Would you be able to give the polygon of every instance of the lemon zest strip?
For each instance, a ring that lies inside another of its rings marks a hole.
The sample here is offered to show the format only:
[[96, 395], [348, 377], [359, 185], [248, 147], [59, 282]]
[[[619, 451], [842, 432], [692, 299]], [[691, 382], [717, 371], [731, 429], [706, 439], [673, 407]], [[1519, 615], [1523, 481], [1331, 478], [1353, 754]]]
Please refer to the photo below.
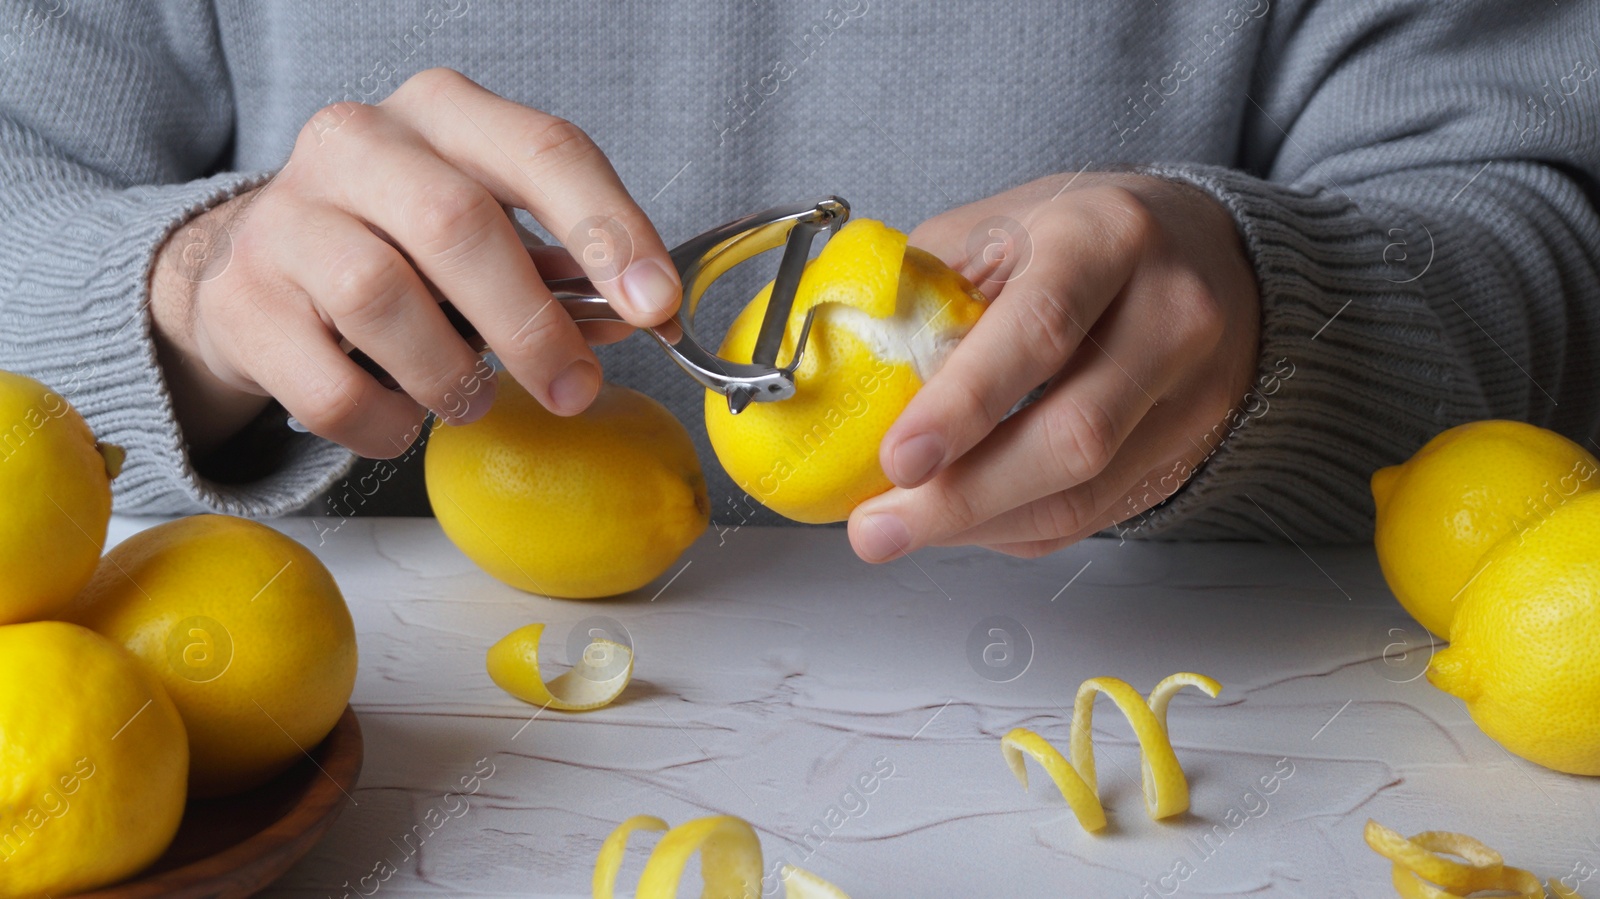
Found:
[[1034, 731], [1020, 727], [1012, 730], [1002, 738], [1002, 752], [1012, 772], [1024, 788], [1028, 790], [1028, 777], [1022, 753], [1032, 756], [1050, 776], [1080, 824], [1086, 831], [1093, 832], [1103, 829], [1107, 822], [1103, 806], [1095, 790], [1057, 749]]
[[1073, 763], [1093, 789], [1097, 789], [1097, 775], [1092, 742], [1092, 714], [1096, 692], [1103, 692], [1112, 698], [1133, 727], [1141, 749], [1141, 785], [1148, 816], [1156, 820], [1179, 814], [1189, 808], [1189, 793], [1187, 781], [1171, 744], [1166, 724], [1167, 709], [1172, 697], [1185, 686], [1192, 686], [1215, 698], [1221, 693], [1221, 684], [1207, 676], [1181, 671], [1162, 680], [1145, 700], [1125, 682], [1114, 678], [1092, 678], [1081, 684], [1075, 701], [1070, 750]]
[[[1545, 892], [1537, 877], [1527, 870], [1504, 865], [1500, 854], [1480, 841], [1463, 834], [1445, 831], [1426, 831], [1408, 838], [1370, 819], [1364, 827], [1364, 838], [1369, 847], [1392, 862], [1391, 881], [1398, 895], [1404, 899], [1458, 899], [1482, 891], [1505, 891], [1526, 899], [1544, 899]], [[1550, 891], [1559, 899], [1581, 899], [1578, 893], [1553, 880]], [[1445, 853], [1459, 857], [1462, 861], [1446, 857]]]
[[[626, 645], [608, 640], [595, 640], [588, 644], [578, 662], [568, 671], [546, 682], [539, 673], [539, 641], [545, 626], [541, 623], [532, 623], [509, 633], [488, 650], [485, 667], [494, 683], [513, 696], [526, 702], [563, 711], [585, 711], [605, 707], [621, 694], [631, 680], [634, 659], [631, 649]], [[612, 653], [626, 662], [620, 672], [607, 676], [603, 673], [613, 666]]]
[[[652, 850], [641, 876], [635, 899], [675, 899], [684, 868], [697, 850], [701, 854], [702, 896], [708, 899], [756, 899], [761, 893], [763, 861], [760, 845], [754, 828], [742, 818], [726, 815], [695, 819], [669, 829], [665, 821], [655, 816], [637, 815], [621, 823], [604, 841], [597, 859], [594, 881], [594, 899], [613, 899], [613, 889], [629, 835], [638, 828], [667, 831]], [[787, 864], [780, 869], [787, 899], [850, 899], [836, 886], [805, 870]]]
[[615, 882], [621, 866], [629, 836], [636, 830], [666, 831], [670, 828], [662, 818], [649, 815], [636, 815], [624, 821], [614, 829], [603, 842], [597, 858], [593, 881], [593, 894], [596, 899], [613, 899]]
[[1097, 771], [1092, 740], [1092, 719], [1095, 697], [1101, 693], [1108, 695], [1131, 723], [1141, 749], [1141, 784], [1147, 812], [1153, 820], [1177, 815], [1189, 807], [1188, 784], [1170, 741], [1166, 723], [1168, 706], [1175, 693], [1190, 685], [1214, 698], [1221, 693], [1221, 684], [1210, 677], [1183, 671], [1162, 680], [1146, 699], [1124, 681], [1109, 677], [1090, 678], [1081, 684], [1075, 697], [1069, 749], [1071, 762], [1039, 735], [1025, 728], [1015, 728], [1002, 739], [1002, 752], [1015, 776], [1027, 788], [1026, 770], [1020, 753], [1027, 752], [1046, 769], [1085, 830], [1095, 833], [1106, 825], [1105, 811], [1098, 797]]
[[[1428, 831], [1409, 838], [1370, 819], [1364, 828], [1364, 838], [1370, 848], [1392, 861], [1397, 866], [1450, 892], [1465, 893], [1489, 889], [1499, 881], [1503, 867], [1503, 860], [1499, 853], [1477, 840], [1466, 835], [1440, 831]], [[1460, 862], [1440, 854], [1449, 853], [1466, 861]]]
[[745, 820], [732, 816], [713, 816], [689, 821], [670, 830], [659, 842], [647, 861], [636, 895], [637, 899], [674, 899], [686, 862], [698, 850], [701, 855], [701, 868], [704, 885], [703, 895], [709, 897], [754, 897], [758, 895], [761, 876], [761, 850], [754, 830]]
[[780, 867], [780, 877], [785, 885], [785, 899], [850, 899], [845, 893], [833, 884], [804, 869], [787, 864]]

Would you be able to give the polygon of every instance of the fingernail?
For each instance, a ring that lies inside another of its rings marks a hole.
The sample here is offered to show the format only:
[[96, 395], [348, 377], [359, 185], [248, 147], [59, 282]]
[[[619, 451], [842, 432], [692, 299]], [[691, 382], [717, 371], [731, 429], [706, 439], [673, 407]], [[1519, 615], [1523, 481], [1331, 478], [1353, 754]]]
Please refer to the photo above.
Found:
[[677, 302], [680, 296], [679, 280], [659, 261], [652, 258], [635, 260], [624, 272], [621, 280], [626, 303], [636, 312], [643, 315], [651, 315], [665, 312]]
[[937, 434], [923, 433], [903, 441], [892, 452], [892, 478], [898, 486], [905, 487], [915, 486], [931, 474], [936, 466], [943, 460], [945, 451], [943, 442]]
[[910, 543], [909, 531], [901, 520], [892, 513], [873, 513], [864, 517], [858, 530], [857, 546], [862, 559], [871, 562], [882, 561], [901, 553]]
[[485, 378], [475, 378], [475, 382], [461, 392], [461, 403], [463, 407], [454, 418], [448, 420], [453, 424], [469, 424], [478, 420], [488, 413], [497, 391], [497, 381], [492, 374]]
[[598, 392], [600, 380], [598, 369], [593, 363], [580, 359], [569, 364], [550, 384], [549, 391], [551, 401], [555, 408], [551, 410], [562, 415], [574, 415], [586, 408]]

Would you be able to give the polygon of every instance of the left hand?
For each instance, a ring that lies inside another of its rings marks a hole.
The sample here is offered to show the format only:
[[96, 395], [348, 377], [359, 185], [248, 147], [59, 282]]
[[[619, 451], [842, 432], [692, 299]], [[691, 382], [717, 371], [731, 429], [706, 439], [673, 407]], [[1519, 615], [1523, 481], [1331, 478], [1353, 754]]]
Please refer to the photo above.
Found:
[[[1260, 305], [1255, 277], [1228, 210], [1196, 188], [1146, 175], [1082, 173], [1047, 177], [927, 220], [909, 238], [967, 276], [993, 302], [899, 417], [882, 442], [879, 462], [896, 487], [859, 505], [849, 519], [849, 538], [863, 560], [885, 561], [926, 545], [976, 544], [1021, 557], [1043, 556], [1128, 518], [1165, 499], [1216, 448], [1257, 370]], [[1002, 422], [1002, 417], [1033, 388], [1049, 383], [1041, 399]]]

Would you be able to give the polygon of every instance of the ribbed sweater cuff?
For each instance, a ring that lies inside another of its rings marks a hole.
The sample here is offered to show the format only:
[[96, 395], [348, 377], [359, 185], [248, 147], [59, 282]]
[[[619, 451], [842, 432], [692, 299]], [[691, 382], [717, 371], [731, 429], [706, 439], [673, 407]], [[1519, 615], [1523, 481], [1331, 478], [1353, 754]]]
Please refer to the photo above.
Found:
[[[45, 324], [35, 330], [37, 357], [25, 347], [10, 348], [23, 369], [56, 388], [84, 415], [100, 440], [120, 445], [128, 452], [124, 468], [114, 484], [115, 510], [128, 514], [178, 514], [211, 511], [257, 517], [277, 516], [305, 505], [348, 470], [354, 457], [340, 446], [308, 435], [296, 435], [283, 450], [283, 463], [269, 475], [245, 484], [219, 484], [199, 475], [192, 464], [154, 348], [149, 310], [149, 277], [158, 250], [172, 231], [202, 212], [264, 181], [267, 175], [230, 173], [180, 185], [145, 186], [100, 195], [65, 217], [67, 234], [48, 249], [57, 259], [37, 259], [24, 268], [36, 283], [15, 292], [18, 306], [41, 305], [12, 311]], [[58, 280], [76, 276], [78, 284], [65, 286]]]
[[1439, 320], [1407, 273], [1386, 262], [1385, 250], [1396, 238], [1365, 216], [1349, 197], [1328, 190], [1306, 191], [1212, 166], [1165, 165], [1140, 168], [1140, 172], [1184, 182], [1208, 193], [1232, 213], [1257, 276], [1262, 304], [1258, 394], [1187, 484], [1159, 506], [1119, 527], [1129, 535], [1177, 539], [1257, 539], [1335, 542], [1371, 539], [1373, 511], [1368, 483], [1373, 470], [1406, 457], [1439, 430], [1472, 417], [1482, 404], [1456, 367]]

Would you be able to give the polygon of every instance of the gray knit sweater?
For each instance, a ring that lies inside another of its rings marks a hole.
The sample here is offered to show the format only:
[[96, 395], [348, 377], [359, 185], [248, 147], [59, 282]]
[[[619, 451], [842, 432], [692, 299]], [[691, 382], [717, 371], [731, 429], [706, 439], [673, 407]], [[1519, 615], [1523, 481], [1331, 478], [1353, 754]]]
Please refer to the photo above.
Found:
[[[1590, 0], [1151, 0], [1122, 4], [1022, 0], [996, 4], [844, 0], [744, 3], [250, 0], [13, 0], [0, 7], [0, 365], [52, 384], [129, 456], [115, 493], [123, 513], [219, 510], [262, 517], [296, 511], [421, 511], [417, 453], [364, 478], [343, 449], [315, 438], [260, 431], [230, 448], [226, 465], [189, 458], [154, 356], [145, 306], [153, 252], [175, 226], [280, 167], [302, 122], [332, 100], [377, 101], [417, 70], [449, 65], [508, 98], [572, 119], [595, 137], [670, 245], [712, 224], [770, 205], [837, 192], [863, 214], [908, 230], [926, 217], [1046, 174], [1135, 165], [1198, 185], [1233, 211], [1263, 291], [1261, 369], [1274, 386], [1186, 487], [1128, 529], [1139, 535], [1357, 540], [1371, 534], [1370, 472], [1407, 456], [1440, 429], [1488, 416], [1530, 420], [1592, 444], [1600, 417], [1600, 223], [1596, 219], [1600, 148], [1600, 4]], [[608, 378], [656, 395], [695, 432], [720, 521], [770, 521], [721, 473], [700, 426], [701, 392], [642, 336], [601, 351]]]

